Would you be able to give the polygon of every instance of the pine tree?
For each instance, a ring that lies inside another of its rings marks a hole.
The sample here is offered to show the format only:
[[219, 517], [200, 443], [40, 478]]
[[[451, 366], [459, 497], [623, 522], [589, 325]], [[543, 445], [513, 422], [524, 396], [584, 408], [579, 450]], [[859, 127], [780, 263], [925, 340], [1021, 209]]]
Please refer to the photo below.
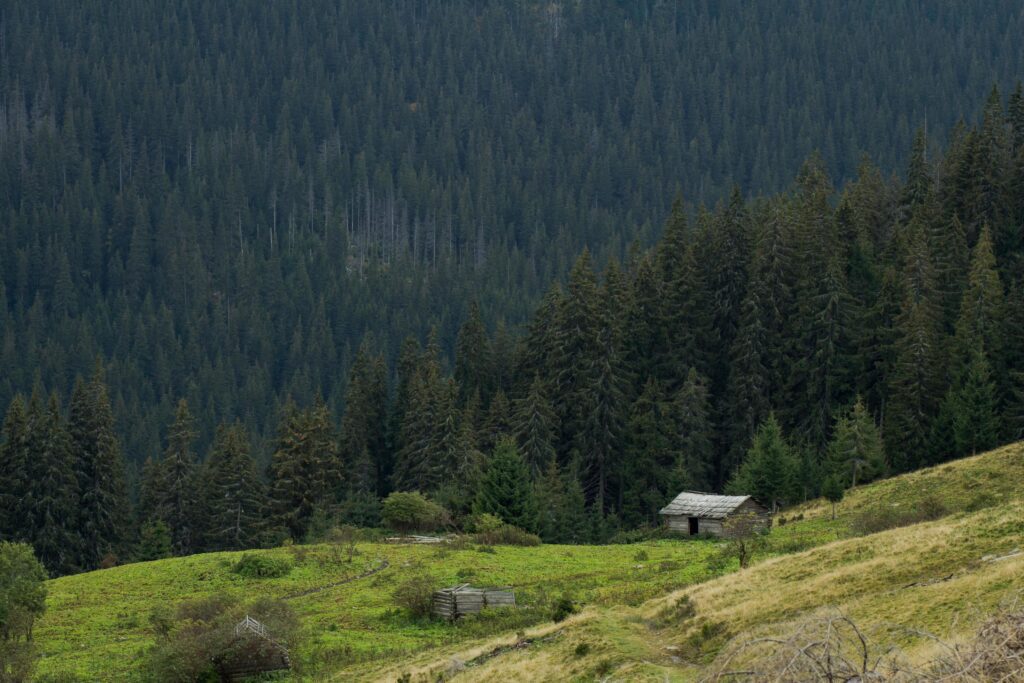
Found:
[[458, 333], [455, 352], [455, 368], [454, 377], [460, 390], [460, 404], [464, 404], [475, 391], [484, 396], [490, 395], [494, 386], [494, 364], [490, 342], [482, 318], [479, 304], [474, 300], [470, 305], [468, 314]]
[[559, 512], [559, 516], [561, 527], [561, 542], [572, 544], [585, 543], [591, 541], [590, 516], [586, 507], [585, 493], [581, 484], [580, 471], [580, 462], [575, 458], [569, 465], [564, 473], [565, 493]]
[[668, 492], [686, 489], [699, 490], [709, 490], [714, 469], [714, 426], [712, 421], [709, 391], [706, 380], [694, 368], [690, 368], [682, 385], [676, 393], [671, 409], [676, 435], [674, 450], [678, 451], [677, 470], [669, 479]]
[[991, 375], [991, 371], [983, 348], [978, 348], [972, 355], [972, 359], [954, 401], [955, 411], [952, 422], [954, 441], [959, 454], [972, 455], [988, 450], [997, 445], [1001, 427], [999, 414], [997, 410], [996, 388]]
[[209, 550], [237, 550], [256, 547], [263, 527], [264, 487], [257, 474], [254, 462], [250, 454], [248, 435], [240, 424], [219, 426], [214, 443], [203, 467], [203, 491], [207, 501], [208, 509], [204, 537]]
[[990, 232], [987, 226], [982, 228], [978, 242], [973, 249], [967, 288], [964, 292], [956, 327], [953, 348], [954, 372], [954, 383], [971, 362], [974, 351], [983, 347], [990, 358], [1001, 358], [1003, 348], [1002, 329], [1005, 310], [1004, 291], [997, 271]]
[[360, 346], [350, 372], [344, 413], [342, 417], [339, 445], [342, 463], [349, 474], [348, 480], [350, 491], [384, 493], [391, 466], [386, 439], [388, 411], [386, 373], [383, 357], [379, 356], [373, 357], [372, 338], [367, 336]]
[[27, 408], [24, 398], [19, 394], [14, 397], [7, 410], [4, 420], [0, 445], [0, 507], [0, 539], [12, 541], [24, 541], [25, 517], [22, 505], [22, 495], [28, 485], [29, 480], [30, 436]]
[[943, 389], [940, 317], [936, 301], [933, 272], [923, 231], [919, 229], [910, 235], [904, 271], [904, 299], [896, 324], [895, 359], [889, 382], [890, 398], [885, 417], [884, 429], [885, 441], [892, 455], [891, 464], [896, 473], [914, 468], [925, 459], [935, 416]]
[[37, 556], [53, 577], [75, 572], [80, 543], [77, 526], [78, 494], [78, 483], [75, 476], [71, 439], [61, 413], [60, 403], [55, 393], [51, 394], [46, 412], [39, 424], [41, 449], [34, 464], [28, 497], [32, 502], [31, 508], [26, 511], [29, 518], [27, 528], [31, 529], [32, 541]]
[[511, 409], [509, 402], [504, 392], [499, 389], [492, 398], [478, 438], [482, 450], [489, 453], [501, 438], [511, 435], [513, 430], [512, 424]]
[[657, 520], [657, 512], [665, 503], [670, 479], [679, 466], [680, 453], [677, 449], [677, 442], [671, 404], [666, 400], [663, 390], [656, 379], [650, 378], [645, 385], [644, 390], [631, 407], [625, 430], [625, 450], [621, 475], [623, 490], [622, 517], [629, 526], [653, 525]]
[[279, 427], [276, 447], [270, 465], [269, 511], [272, 521], [289, 532], [293, 539], [304, 539], [313, 513], [336, 502], [341, 484], [341, 466], [329, 413], [324, 403], [318, 398], [312, 407], [301, 411], [291, 404], [286, 407]]
[[538, 514], [537, 521], [537, 533], [545, 543], [559, 543], [564, 541], [564, 535], [562, 509], [565, 503], [566, 489], [564, 480], [559, 470], [556, 459], [551, 455], [541, 475], [535, 479], [534, 488], [534, 497], [536, 501]]
[[556, 431], [556, 417], [546, 396], [546, 388], [539, 376], [535, 376], [528, 393], [516, 401], [514, 408], [513, 430], [519, 449], [530, 468], [533, 477], [538, 478], [556, 457], [554, 442]]
[[886, 470], [885, 452], [880, 431], [862, 400], [858, 397], [853, 406], [848, 412], [840, 416], [836, 424], [832, 438], [828, 446], [826, 470], [835, 476], [843, 488], [855, 487], [860, 483], [866, 483], [885, 474]]
[[140, 529], [139, 536], [133, 555], [133, 560], [141, 562], [167, 558], [173, 556], [171, 533], [166, 524], [161, 519], [152, 519], [142, 524]]
[[71, 399], [68, 421], [80, 492], [79, 527], [82, 540], [82, 555], [78, 564], [84, 568], [96, 568], [107, 555], [115, 556], [123, 550], [123, 544], [127, 537], [127, 525], [129, 518], [129, 506], [125, 478], [125, 467], [101, 366], [97, 365], [96, 371], [88, 383], [77, 381]]
[[537, 511], [528, 469], [511, 438], [506, 437], [499, 441], [485, 471], [473, 505], [473, 511], [477, 514], [487, 513], [495, 515], [508, 524], [531, 531], [536, 529], [537, 519]]
[[845, 489], [839, 474], [834, 473], [827, 476], [822, 485], [822, 496], [826, 498], [831, 504], [831, 516], [832, 520], [836, 520], [836, 506], [843, 498], [845, 493]]
[[185, 555], [196, 551], [200, 543], [200, 531], [203, 525], [200, 507], [202, 500], [199, 489], [197, 458], [191, 447], [197, 436], [192, 415], [185, 399], [181, 399], [177, 404], [174, 421], [169, 429], [166, 449], [162, 460], [159, 464], [159, 489], [155, 512], [156, 518], [162, 520], [170, 531], [172, 540], [172, 550], [175, 555]]
[[797, 459], [782, 433], [781, 428], [774, 415], [770, 415], [759, 428], [745, 459], [729, 483], [727, 490], [735, 495], [750, 495], [776, 511], [781, 504], [794, 501], [797, 496], [797, 484], [796, 480], [798, 465]]

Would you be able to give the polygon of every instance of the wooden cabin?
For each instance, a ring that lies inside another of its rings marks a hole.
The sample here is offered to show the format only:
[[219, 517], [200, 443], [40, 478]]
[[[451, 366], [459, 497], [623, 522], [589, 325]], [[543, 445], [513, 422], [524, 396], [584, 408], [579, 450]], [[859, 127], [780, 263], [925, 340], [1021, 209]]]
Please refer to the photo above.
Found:
[[515, 607], [515, 594], [508, 588], [475, 588], [466, 583], [447, 588], [435, 592], [433, 598], [434, 614], [445, 619], [453, 620], [467, 614], [479, 613], [484, 607]]
[[727, 496], [698, 492], [685, 491], [681, 493], [671, 502], [658, 512], [671, 530], [690, 536], [705, 534], [726, 537], [742, 536], [767, 529], [771, 522], [770, 510], [749, 496]]

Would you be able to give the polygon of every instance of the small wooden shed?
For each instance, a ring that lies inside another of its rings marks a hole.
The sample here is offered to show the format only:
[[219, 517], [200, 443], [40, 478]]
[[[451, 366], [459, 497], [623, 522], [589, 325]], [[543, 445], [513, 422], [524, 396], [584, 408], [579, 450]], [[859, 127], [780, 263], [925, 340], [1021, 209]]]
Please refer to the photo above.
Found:
[[700, 492], [684, 491], [658, 512], [671, 530], [687, 535], [706, 534], [727, 537], [740, 536], [766, 529], [771, 525], [770, 510], [749, 496], [726, 496]]
[[473, 587], [468, 584], [462, 584], [436, 591], [433, 596], [433, 608], [435, 615], [450, 620], [454, 620], [461, 616], [480, 612], [485, 607], [515, 607], [515, 594], [510, 588], [479, 588]]

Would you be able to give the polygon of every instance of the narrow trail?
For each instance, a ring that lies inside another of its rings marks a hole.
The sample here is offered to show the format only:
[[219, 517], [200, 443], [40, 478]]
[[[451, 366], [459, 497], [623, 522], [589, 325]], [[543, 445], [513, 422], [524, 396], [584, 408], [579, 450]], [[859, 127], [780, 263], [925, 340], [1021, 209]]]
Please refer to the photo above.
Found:
[[322, 592], [339, 586], [369, 577], [378, 573], [389, 567], [391, 563], [386, 559], [382, 559], [381, 564], [360, 574], [335, 582], [325, 585], [289, 594], [283, 597], [284, 600], [291, 600]]

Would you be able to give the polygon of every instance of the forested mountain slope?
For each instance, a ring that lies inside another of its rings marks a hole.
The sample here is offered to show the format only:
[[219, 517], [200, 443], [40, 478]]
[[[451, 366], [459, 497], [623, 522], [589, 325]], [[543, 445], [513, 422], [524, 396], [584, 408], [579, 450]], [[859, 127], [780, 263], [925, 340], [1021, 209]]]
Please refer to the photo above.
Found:
[[971, 114], [993, 82], [1008, 90], [1024, 66], [1017, 38], [1024, 33], [1024, 11], [1016, 2], [739, 3], [330, 2], [250, 3], [186, 0], [171, 3], [46, 0], [7, 3], [0, 18], [0, 405], [40, 381], [68, 397], [75, 374], [88, 374], [98, 356], [107, 360], [113, 407], [130, 462], [156, 454], [177, 398], [187, 396], [199, 419], [200, 445], [211, 442], [216, 423], [238, 419], [266, 440], [288, 395], [307, 405], [318, 390], [338, 412], [355, 349], [369, 330], [391, 360], [403, 336], [438, 325], [441, 347], [449, 354], [469, 300], [479, 297], [486, 322], [521, 323], [551, 279], [563, 276], [582, 245], [590, 245], [601, 262], [633, 241], [651, 242], [677, 190], [694, 202], [724, 199], [734, 183], [747, 195], [785, 188], [810, 150], [819, 149], [836, 181], [851, 178], [863, 151], [887, 174], [902, 168], [914, 127], [926, 123], [930, 140], [943, 142], [956, 119]]

